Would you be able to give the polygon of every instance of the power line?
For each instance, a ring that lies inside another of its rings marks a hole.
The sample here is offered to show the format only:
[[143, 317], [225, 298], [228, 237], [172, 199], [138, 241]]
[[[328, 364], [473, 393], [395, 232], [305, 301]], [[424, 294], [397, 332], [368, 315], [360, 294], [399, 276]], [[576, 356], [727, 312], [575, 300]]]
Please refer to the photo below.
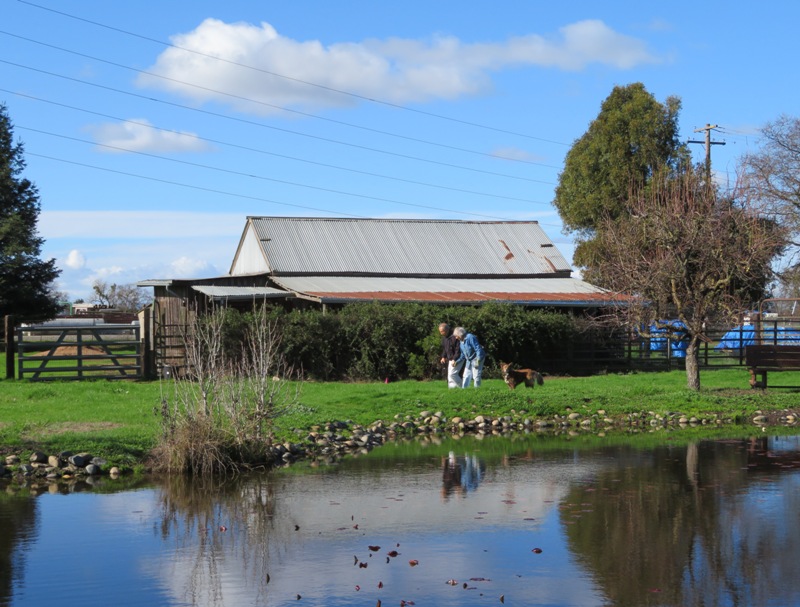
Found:
[[144, 100], [219, 118], [308, 138], [334, 144], [421, 162], [477, 173], [536, 183], [537, 180], [510, 174], [473, 168], [414, 156], [323, 137], [237, 117], [188, 106], [99, 84], [2, 59], [0, 59], [0, 63], [6, 64], [89, 86]]
[[[26, 150], [26, 156], [31, 156], [105, 172], [191, 189], [228, 196], [261, 202], [326, 213], [359, 218], [364, 216], [303, 205], [278, 201], [270, 199], [249, 195], [233, 193], [228, 191], [200, 186], [144, 175], [89, 164], [43, 154], [33, 153]], [[396, 202], [396, 204], [433, 210], [439, 210], [461, 215], [497, 220], [507, 220], [503, 217], [456, 210], [431, 207], [410, 203]], [[539, 221], [539, 225], [548, 225], [552, 227], [560, 227], [553, 224], [543, 224]]]
[[215, 171], [232, 175], [287, 185], [358, 198], [432, 210], [455, 212], [451, 209], [442, 208], [405, 202], [393, 199], [376, 196], [361, 194], [301, 183], [217, 167], [209, 165], [172, 158], [112, 145], [99, 143], [65, 135], [59, 134], [17, 124], [16, 128], [63, 139], [92, 145], [116, 151], [120, 151], [192, 167]]
[[8, 32], [0, 30], [1, 34], [60, 51], [130, 71], [211, 93], [282, 111], [339, 125], [396, 138], [476, 155], [556, 169], [559, 167], [522, 159], [502, 156], [438, 142], [412, 137], [333, 119], [285, 107], [188, 82], [132, 67], [94, 56]]
[[369, 97], [300, 79], [260, 68], [226, 59], [218, 56], [179, 46], [140, 34], [105, 24], [30, 2], [26, 0], [16, 0], [20, 3], [79, 21], [154, 43], [166, 47], [187, 52], [272, 76], [361, 100], [386, 106], [460, 124], [558, 145], [569, 146], [570, 144], [555, 141], [468, 121], [426, 111]]
[[[64, 108], [147, 128], [152, 130], [174, 134], [200, 141], [280, 158], [358, 174], [449, 191], [534, 204], [548, 204], [550, 203], [497, 194], [465, 189], [424, 182], [345, 167], [311, 160], [228, 142], [200, 136], [192, 133], [187, 133], [156, 126], [146, 122], [127, 119], [112, 115], [86, 109], [0, 88], [0, 92], [3, 92]], [[135, 151], [122, 149], [122, 151]], [[52, 134], [60, 137], [60, 134]]]

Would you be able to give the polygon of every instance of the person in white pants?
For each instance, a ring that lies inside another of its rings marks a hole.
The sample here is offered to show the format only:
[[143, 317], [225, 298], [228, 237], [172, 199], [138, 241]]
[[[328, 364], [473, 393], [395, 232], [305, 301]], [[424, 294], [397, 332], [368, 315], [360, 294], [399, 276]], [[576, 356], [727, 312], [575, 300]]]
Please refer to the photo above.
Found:
[[442, 336], [442, 350], [440, 363], [446, 365], [448, 386], [450, 388], [460, 388], [462, 383], [461, 372], [464, 365], [463, 360], [457, 364], [453, 364], [460, 356], [460, 349], [459, 342], [452, 333], [449, 324], [442, 322], [439, 326], [439, 331]]
[[481, 383], [482, 373], [485, 360], [485, 351], [478, 341], [477, 337], [471, 333], [467, 333], [463, 327], [456, 327], [453, 331], [454, 336], [458, 339], [460, 347], [460, 356], [455, 362], [457, 363], [463, 360], [465, 365], [462, 384], [462, 388], [468, 388], [473, 378], [475, 388], [480, 387]]

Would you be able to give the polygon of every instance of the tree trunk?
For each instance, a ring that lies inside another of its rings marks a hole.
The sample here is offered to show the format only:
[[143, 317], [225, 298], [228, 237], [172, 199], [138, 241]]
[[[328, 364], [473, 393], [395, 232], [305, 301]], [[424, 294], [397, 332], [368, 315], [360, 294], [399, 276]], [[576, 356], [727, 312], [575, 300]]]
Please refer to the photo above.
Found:
[[690, 390], [699, 391], [700, 387], [700, 379], [698, 357], [698, 342], [696, 338], [692, 338], [686, 349], [686, 353], [685, 364], [687, 380], [687, 386]]

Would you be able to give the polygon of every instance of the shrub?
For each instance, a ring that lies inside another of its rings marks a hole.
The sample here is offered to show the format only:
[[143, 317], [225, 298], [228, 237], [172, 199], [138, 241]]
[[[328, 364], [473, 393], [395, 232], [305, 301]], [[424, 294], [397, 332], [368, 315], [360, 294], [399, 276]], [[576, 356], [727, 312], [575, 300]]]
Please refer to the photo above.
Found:
[[[577, 342], [594, 337], [588, 333], [581, 333], [574, 317], [547, 310], [529, 310], [517, 305], [501, 303], [489, 303], [473, 306], [449, 306], [409, 303], [391, 304], [374, 302], [347, 305], [339, 310], [308, 309], [287, 311], [276, 307], [269, 314], [281, 336], [280, 356], [305, 378], [326, 381], [337, 380], [380, 381], [412, 378], [421, 380], [441, 377], [439, 323], [446, 322], [453, 327], [460, 325], [476, 335], [487, 350], [486, 377], [498, 376], [499, 361], [513, 362], [524, 367], [533, 367], [543, 371], [560, 371], [571, 356]], [[244, 339], [245, 328], [251, 324], [251, 313], [240, 314], [228, 311], [225, 317], [222, 350], [228, 352], [240, 349]]]
[[226, 342], [226, 327], [232, 317], [229, 311], [217, 309], [195, 321], [184, 337], [187, 361], [186, 374], [171, 380], [170, 393], [162, 395], [161, 415], [162, 435], [155, 452], [154, 468], [203, 475], [228, 471], [239, 464], [269, 462], [274, 420], [288, 411], [298, 402], [299, 383], [291, 390], [286, 379], [292, 378], [293, 370], [285, 364], [277, 322], [265, 307], [260, 307], [245, 317], [237, 349], [235, 340]]

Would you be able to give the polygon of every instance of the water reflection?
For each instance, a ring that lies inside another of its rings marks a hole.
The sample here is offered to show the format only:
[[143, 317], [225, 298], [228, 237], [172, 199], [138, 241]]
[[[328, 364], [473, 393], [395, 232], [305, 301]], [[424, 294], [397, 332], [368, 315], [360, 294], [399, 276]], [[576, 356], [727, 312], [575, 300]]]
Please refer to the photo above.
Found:
[[495, 604], [556, 605], [799, 605], [800, 545], [800, 450], [797, 437], [762, 437], [649, 448], [592, 443], [581, 448], [576, 444], [498, 440], [466, 441], [399, 454], [390, 446], [328, 469], [300, 468], [201, 486], [178, 477], [122, 493], [11, 495], [11, 488], [0, 499], [0, 604], [35, 606], [53, 604], [53, 596], [68, 597], [71, 605], [368, 605], [427, 604], [465, 606]]
[[454, 451], [450, 451], [447, 458], [442, 458], [443, 477], [442, 484], [442, 497], [447, 501], [455, 492], [464, 497], [470, 492], [475, 490], [481, 482], [485, 469], [485, 463], [475, 453], [457, 457]]

